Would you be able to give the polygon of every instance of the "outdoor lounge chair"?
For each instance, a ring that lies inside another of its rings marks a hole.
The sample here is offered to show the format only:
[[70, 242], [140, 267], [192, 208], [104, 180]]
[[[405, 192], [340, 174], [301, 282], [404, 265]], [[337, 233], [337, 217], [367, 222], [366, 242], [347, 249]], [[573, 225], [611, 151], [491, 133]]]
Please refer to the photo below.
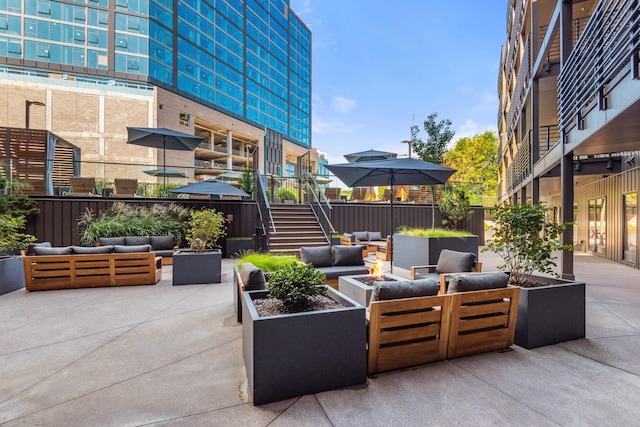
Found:
[[325, 188], [324, 193], [325, 197], [330, 201], [338, 201], [340, 200], [340, 196], [341, 188], [333, 187], [327, 187], [329, 188]]
[[62, 194], [65, 196], [88, 197], [101, 196], [97, 192], [95, 178], [91, 177], [73, 177], [69, 178], [71, 190]]
[[410, 189], [408, 193], [408, 202], [418, 203], [420, 202], [421, 190], [418, 190]]
[[129, 179], [115, 178], [114, 181], [115, 188], [114, 197], [140, 197], [137, 193], [138, 185], [138, 179]]
[[367, 200], [367, 196], [369, 196], [369, 188], [365, 187], [355, 187], [357, 188], [353, 188], [350, 201], [365, 201]]
[[[447, 249], [443, 249], [440, 253], [437, 264], [435, 265], [412, 266], [410, 269], [410, 276], [412, 280], [433, 277], [440, 281], [440, 293], [443, 294], [447, 292], [447, 285], [451, 275], [455, 273], [481, 272], [482, 267], [482, 263], [475, 260], [475, 254], [471, 253], [455, 251]], [[428, 273], [419, 273], [418, 270], [423, 270], [428, 269]]]

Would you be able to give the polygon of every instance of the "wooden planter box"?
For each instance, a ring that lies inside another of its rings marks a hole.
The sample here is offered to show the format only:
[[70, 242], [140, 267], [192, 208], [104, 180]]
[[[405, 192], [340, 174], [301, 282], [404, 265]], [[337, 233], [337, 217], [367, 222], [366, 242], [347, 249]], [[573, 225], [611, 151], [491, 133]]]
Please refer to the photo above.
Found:
[[298, 313], [266, 317], [259, 317], [252, 300], [266, 297], [268, 291], [249, 291], [242, 294], [243, 321], [242, 326], [243, 354], [251, 396], [255, 405], [365, 383], [367, 364], [365, 307], [359, 305], [333, 289], [328, 287], [328, 296], [344, 304], [345, 308], [313, 312]]
[[10, 257], [0, 257], [0, 295], [2, 295], [25, 287], [25, 278], [23, 262], [21, 258], [8, 256]]
[[521, 288], [514, 344], [529, 349], [577, 339], [585, 337], [585, 283], [536, 276], [532, 276], [538, 281], [549, 283], [549, 286], [533, 288]]
[[218, 249], [213, 250], [208, 250], [203, 253], [198, 253], [187, 250], [182, 250], [175, 253], [173, 257], [173, 285], [202, 284], [221, 283], [221, 274], [222, 252]]
[[436, 265], [441, 251], [444, 249], [474, 253], [478, 260], [478, 236], [456, 237], [431, 237], [411, 236], [398, 234], [394, 234], [392, 247], [393, 253], [393, 266], [409, 270], [412, 266], [423, 265]]

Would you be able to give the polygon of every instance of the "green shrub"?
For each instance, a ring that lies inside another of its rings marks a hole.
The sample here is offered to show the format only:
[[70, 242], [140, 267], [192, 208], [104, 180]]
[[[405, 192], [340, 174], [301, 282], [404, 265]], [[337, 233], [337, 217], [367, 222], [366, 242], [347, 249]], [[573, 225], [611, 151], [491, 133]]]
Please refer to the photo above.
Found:
[[240, 265], [245, 262], [250, 262], [265, 272], [274, 272], [279, 266], [295, 263], [297, 262], [296, 257], [291, 255], [279, 255], [268, 253], [249, 252], [242, 254], [239, 264]]
[[473, 234], [467, 231], [455, 230], [451, 230], [439, 228], [410, 228], [405, 226], [401, 226], [396, 229], [398, 234], [404, 235], [426, 237], [465, 237], [470, 236]]
[[534, 272], [539, 272], [560, 276], [551, 268], [556, 266], [552, 252], [559, 250], [573, 250], [573, 245], [563, 245], [560, 238], [563, 233], [572, 223], [559, 224], [545, 219], [546, 209], [542, 202], [535, 205], [513, 205], [497, 206], [494, 216], [495, 225], [493, 238], [489, 241], [483, 251], [491, 250], [497, 253], [504, 259], [505, 263], [496, 268], [510, 272], [509, 284], [525, 285], [527, 281], [526, 277]]
[[226, 224], [227, 220], [224, 216], [222, 212], [218, 212], [214, 209], [201, 209], [203, 210], [191, 211], [187, 230], [186, 239], [197, 252], [203, 252], [207, 247], [211, 248], [215, 246], [219, 238], [226, 236]]
[[186, 226], [186, 221], [189, 217], [189, 209], [177, 204], [154, 204], [150, 209], [121, 202], [115, 202], [110, 209], [102, 211], [97, 217], [92, 210], [87, 208], [78, 220], [78, 228], [80, 235], [80, 243], [86, 246], [94, 246], [100, 237], [137, 236], [152, 236], [173, 235], [180, 241], [185, 234]]
[[284, 188], [279, 188], [276, 193], [276, 199], [282, 201], [291, 200], [296, 201], [297, 199], [296, 195], [292, 190], [282, 187]]
[[270, 276], [267, 286], [269, 292], [268, 297], [282, 300], [285, 310], [290, 313], [303, 311], [308, 307], [311, 297], [318, 295], [327, 295], [327, 290], [324, 285], [325, 275], [310, 264], [305, 264], [298, 262], [279, 266]]
[[471, 217], [472, 213], [468, 196], [462, 189], [454, 188], [447, 188], [443, 194], [443, 198], [439, 204], [439, 209], [442, 215], [442, 224], [449, 229], [455, 229], [458, 225], [458, 223]]
[[0, 252], [11, 251], [18, 249], [26, 249], [28, 245], [36, 240], [34, 236], [20, 232], [24, 229], [26, 222], [25, 216], [14, 216], [7, 214], [0, 214]]

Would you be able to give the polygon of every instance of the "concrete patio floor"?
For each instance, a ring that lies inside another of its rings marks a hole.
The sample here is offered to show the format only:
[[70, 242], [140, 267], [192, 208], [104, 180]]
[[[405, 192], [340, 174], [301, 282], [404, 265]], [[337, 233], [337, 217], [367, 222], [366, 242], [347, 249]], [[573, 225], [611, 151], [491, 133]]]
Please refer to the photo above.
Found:
[[[587, 338], [531, 351], [514, 346], [512, 350], [462, 358], [368, 378], [366, 385], [305, 396], [259, 407], [250, 404], [241, 349], [241, 326], [233, 319], [231, 259], [224, 259], [222, 284], [171, 286], [171, 267], [164, 267], [164, 278], [158, 285], [35, 292], [16, 291], [0, 297], [0, 426], [135, 426], [148, 425], [221, 426], [314, 426], [531, 425], [604, 426], [639, 425], [640, 413], [640, 271], [587, 255], [575, 254], [576, 278], [587, 282]], [[483, 271], [492, 271], [500, 260], [494, 254], [482, 253]]]

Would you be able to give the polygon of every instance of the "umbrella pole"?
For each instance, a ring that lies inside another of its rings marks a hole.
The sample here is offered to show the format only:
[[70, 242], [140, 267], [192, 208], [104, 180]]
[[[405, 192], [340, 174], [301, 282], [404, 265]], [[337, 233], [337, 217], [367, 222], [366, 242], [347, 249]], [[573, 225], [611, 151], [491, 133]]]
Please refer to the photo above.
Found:
[[[166, 135], [163, 135], [163, 169], [166, 173]], [[163, 177], [163, 194], [166, 194], [167, 189], [166, 188], [166, 174], [164, 174]]]
[[394, 254], [393, 243], [394, 231], [393, 208], [393, 204], [395, 196], [394, 191], [394, 175], [392, 172], [391, 179], [391, 189], [390, 208], [391, 212], [390, 213], [390, 243], [391, 252], [390, 257], [390, 273], [393, 274], [393, 262]]

